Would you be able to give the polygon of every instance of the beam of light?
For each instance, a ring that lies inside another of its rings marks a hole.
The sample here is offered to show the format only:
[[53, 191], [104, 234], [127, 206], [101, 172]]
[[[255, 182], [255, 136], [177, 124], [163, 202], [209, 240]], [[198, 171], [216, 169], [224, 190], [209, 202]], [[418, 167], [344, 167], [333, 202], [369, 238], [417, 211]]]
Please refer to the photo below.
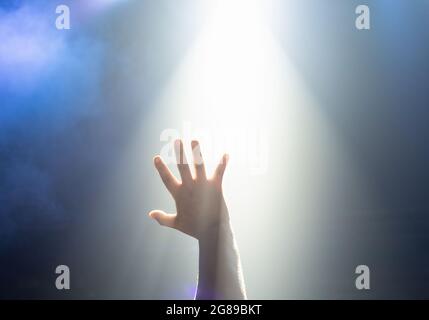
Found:
[[[154, 108], [156, 112], [145, 122], [153, 124], [145, 127], [140, 137], [151, 136], [150, 129], [160, 132], [165, 128], [175, 128], [188, 145], [191, 138], [200, 139], [208, 172], [212, 172], [222, 152], [229, 152], [231, 161], [224, 182], [224, 188], [234, 227], [236, 231], [242, 256], [245, 275], [251, 296], [264, 297], [264, 292], [272, 292], [269, 287], [258, 295], [255, 289], [262, 286], [258, 279], [263, 271], [258, 263], [262, 258], [273, 269], [285, 260], [291, 261], [300, 249], [299, 240], [305, 227], [311, 234], [311, 227], [305, 226], [306, 212], [310, 210], [303, 205], [306, 196], [312, 196], [294, 191], [308, 174], [313, 174], [316, 180], [319, 175], [317, 166], [308, 170], [304, 175], [298, 164], [306, 165], [308, 155], [307, 149], [320, 150], [315, 141], [306, 140], [309, 132], [324, 131], [324, 124], [313, 108], [312, 101], [299, 74], [276, 41], [270, 29], [269, 20], [270, 9], [269, 2], [254, 0], [235, 0], [231, 1], [205, 1], [205, 23], [196, 40], [164, 91]], [[278, 246], [275, 241], [283, 234], [287, 235], [288, 247]], [[295, 289], [299, 280], [294, 279], [282, 294], [286, 296]], [[164, 208], [174, 211], [174, 205], [167, 195], [158, 197], [171, 204]], [[177, 243], [178, 235], [171, 234], [168, 243]], [[196, 271], [193, 262], [183, 262], [191, 269]], [[176, 172], [174, 164], [170, 163], [171, 169]], [[276, 256], [271, 250], [280, 250]], [[136, 148], [141, 148], [141, 140]]]
[[[233, 159], [240, 160], [248, 170], [262, 171], [266, 168], [252, 167], [252, 155], [261, 166], [265, 166], [267, 154], [247, 154], [253, 151], [247, 140], [251, 137], [264, 140], [259, 142], [263, 149], [267, 148], [266, 125], [273, 100], [279, 76], [277, 66], [279, 58], [277, 49], [273, 43], [271, 35], [266, 27], [264, 13], [267, 9], [263, 2], [252, 0], [250, 1], [206, 1], [205, 13], [207, 21], [195, 43], [176, 74], [164, 97], [172, 101], [163, 101], [164, 105], [173, 104], [175, 109], [180, 111], [181, 123], [178, 128], [188, 125], [193, 137], [197, 137], [203, 142], [207, 161], [214, 158], [223, 150], [230, 152]], [[207, 166], [211, 171], [215, 165], [214, 161]]]
[[[204, 23], [194, 43], [153, 107], [153, 112], [148, 115], [134, 145], [132, 156], [140, 163], [146, 163], [154, 155], [142, 150], [144, 140], [170, 128], [170, 143], [176, 138], [172, 132], [183, 138], [188, 146], [191, 139], [196, 138], [200, 140], [208, 172], [212, 172], [221, 153], [225, 151], [229, 153], [231, 161], [224, 180], [224, 190], [242, 256], [244, 273], [250, 296], [257, 298], [281, 297], [292, 298], [304, 292], [305, 288], [300, 287], [304, 275], [300, 271], [307, 267], [306, 262], [314, 252], [310, 252], [306, 246], [317, 234], [317, 225], [307, 223], [325, 209], [325, 198], [331, 196], [323, 181], [329, 181], [336, 170], [348, 171], [346, 156], [342, 154], [340, 143], [324, 118], [318, 111], [318, 105], [309, 92], [303, 79], [271, 32], [270, 21], [270, 1], [247, 0], [219, 1], [204, 1]], [[174, 212], [174, 203], [166, 193], [154, 196], [164, 210]], [[287, 288], [273, 278], [267, 279], [266, 274], [274, 274], [287, 267], [288, 273], [281, 278], [287, 283]], [[171, 232], [167, 240], [160, 238], [158, 242], [172, 244], [183, 243], [182, 236]], [[196, 271], [196, 266], [189, 258], [184, 269]], [[143, 184], [153, 183], [163, 187], [154, 173], [152, 181], [142, 180]], [[167, 142], [161, 141], [158, 149], [153, 149], [157, 154]], [[170, 162], [170, 168], [178, 175], [174, 163]], [[152, 141], [146, 141], [146, 145], [154, 146]], [[189, 146], [186, 154], [191, 154]]]

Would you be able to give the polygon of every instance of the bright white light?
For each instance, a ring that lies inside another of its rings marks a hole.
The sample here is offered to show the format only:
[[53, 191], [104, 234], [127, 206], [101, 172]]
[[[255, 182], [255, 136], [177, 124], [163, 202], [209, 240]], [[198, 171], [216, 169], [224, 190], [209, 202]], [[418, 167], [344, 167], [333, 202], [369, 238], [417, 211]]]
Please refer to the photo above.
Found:
[[315, 235], [315, 226], [307, 223], [308, 217], [314, 217], [324, 202], [322, 191], [327, 191], [321, 181], [327, 181], [332, 171], [343, 168], [345, 161], [340, 157], [338, 141], [318, 111], [317, 105], [307, 90], [305, 83], [273, 35], [270, 28], [270, 1], [256, 0], [206, 0], [205, 5], [205, 25], [155, 107], [150, 123], [164, 123], [166, 128], [175, 128], [188, 145], [191, 138], [199, 138], [207, 168], [210, 173], [224, 150], [231, 154], [230, 165], [225, 176], [224, 189], [242, 255], [244, 271], [251, 297], [266, 298], [266, 294], [277, 290], [282, 297], [295, 297], [300, 287], [300, 280], [291, 273], [287, 288], [279, 288], [274, 278], [267, 282], [265, 274], [279, 272], [278, 268], [287, 263], [288, 270], [299, 270], [304, 267], [301, 261], [294, 262], [295, 258], [306, 259], [301, 247]]
[[189, 61], [186, 65], [189, 83], [192, 83], [194, 104], [190, 107], [192, 112], [206, 120], [218, 119], [231, 122], [236, 125], [240, 122], [248, 120], [262, 119], [263, 113], [261, 109], [269, 103], [272, 96], [273, 80], [277, 78], [275, 64], [277, 59], [275, 49], [273, 48], [272, 37], [266, 25], [262, 1], [214, 1], [210, 8], [207, 25], [193, 49], [189, 57]]
[[228, 151], [235, 162], [248, 173], [262, 173], [266, 171], [269, 145], [268, 144], [267, 125], [272, 117], [271, 112], [277, 100], [282, 70], [282, 53], [276, 45], [267, 23], [267, 2], [254, 0], [236, 0], [234, 1], [205, 1], [206, 6], [204, 11], [206, 23], [168, 88], [160, 106], [174, 107], [180, 115], [181, 123], [177, 124], [180, 131], [184, 123], [191, 127], [191, 136], [202, 140], [209, 170], [213, 169], [216, 158], [224, 151]]

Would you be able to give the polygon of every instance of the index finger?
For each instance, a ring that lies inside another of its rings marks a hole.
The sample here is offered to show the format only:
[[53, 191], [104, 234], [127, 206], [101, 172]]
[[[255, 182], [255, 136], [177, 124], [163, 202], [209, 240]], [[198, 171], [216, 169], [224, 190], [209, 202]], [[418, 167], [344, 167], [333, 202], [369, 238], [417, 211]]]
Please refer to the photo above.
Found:
[[178, 181], [174, 175], [171, 172], [165, 163], [160, 156], [156, 156], [154, 159], [154, 163], [164, 184], [171, 194], [174, 196], [179, 185], [180, 185]]

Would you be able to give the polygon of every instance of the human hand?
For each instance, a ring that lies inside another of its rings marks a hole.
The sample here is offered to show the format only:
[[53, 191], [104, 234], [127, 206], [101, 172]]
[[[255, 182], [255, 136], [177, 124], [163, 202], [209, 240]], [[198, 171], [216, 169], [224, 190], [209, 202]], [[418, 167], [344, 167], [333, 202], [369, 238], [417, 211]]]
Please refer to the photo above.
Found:
[[197, 239], [200, 240], [207, 235], [217, 233], [222, 223], [229, 221], [229, 215], [222, 191], [222, 180], [228, 160], [228, 155], [223, 155], [222, 159], [211, 178], [207, 178], [205, 168], [198, 141], [192, 141], [191, 145], [195, 172], [193, 177], [185, 155], [182, 140], [176, 140], [174, 146], [178, 168], [181, 178], [181, 183], [176, 179], [160, 156], [154, 157], [154, 163], [164, 184], [175, 200], [177, 213], [175, 214], [168, 214], [160, 210], [154, 210], [149, 213], [149, 216], [154, 219], [161, 225], [176, 229]]

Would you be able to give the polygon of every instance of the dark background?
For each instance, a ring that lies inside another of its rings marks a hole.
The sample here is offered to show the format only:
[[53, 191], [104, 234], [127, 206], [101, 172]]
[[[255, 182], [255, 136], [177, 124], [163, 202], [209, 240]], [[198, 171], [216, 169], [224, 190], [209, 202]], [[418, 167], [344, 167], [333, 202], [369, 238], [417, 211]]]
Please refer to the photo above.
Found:
[[[150, 186], [156, 179], [150, 158], [159, 151], [159, 130], [148, 130], [140, 145], [147, 157], [144, 163], [129, 165], [126, 175], [120, 174], [129, 145], [152, 110], [152, 103], [185, 54], [202, 23], [197, 14], [198, 1], [125, 1], [91, 7], [81, 1], [10, 1], [0, 0], [0, 298], [141, 298], [146, 299], [191, 298], [196, 276], [196, 251], [194, 242], [181, 236], [167, 246], [162, 240], [168, 232], [157, 228], [144, 214], [156, 205], [161, 186]], [[256, 298], [429, 298], [429, 205], [428, 201], [429, 161], [429, 0], [365, 1], [371, 7], [371, 31], [359, 32], [354, 28], [355, 8], [361, 1], [326, 1], [306, 0], [292, 5], [290, 1], [276, 1], [276, 14], [272, 22], [273, 32], [318, 101], [320, 111], [335, 130], [364, 180], [373, 203], [364, 199], [352, 203], [354, 189], [346, 183], [325, 214], [309, 219], [319, 230], [320, 240], [309, 239], [303, 248], [319, 254], [300, 263], [306, 266], [300, 275], [290, 273], [287, 261], [280, 261], [281, 249], [288, 245], [281, 237], [273, 241], [274, 265], [268, 269], [260, 268], [261, 273], [249, 272], [244, 276], [262, 280], [249, 280], [249, 296]], [[72, 30], [64, 33], [54, 29], [55, 5], [67, 2], [78, 19], [72, 21]], [[371, 269], [371, 290], [366, 292], [354, 289], [354, 267], [366, 263]], [[56, 291], [54, 269], [61, 263], [71, 268], [72, 290], [65, 292]], [[253, 250], [259, 252], [256, 240], [242, 255], [245, 270]], [[300, 278], [300, 291], [288, 290], [288, 279]], [[269, 201], [280, 202], [282, 190]], [[256, 236], [262, 244], [265, 238]]]

